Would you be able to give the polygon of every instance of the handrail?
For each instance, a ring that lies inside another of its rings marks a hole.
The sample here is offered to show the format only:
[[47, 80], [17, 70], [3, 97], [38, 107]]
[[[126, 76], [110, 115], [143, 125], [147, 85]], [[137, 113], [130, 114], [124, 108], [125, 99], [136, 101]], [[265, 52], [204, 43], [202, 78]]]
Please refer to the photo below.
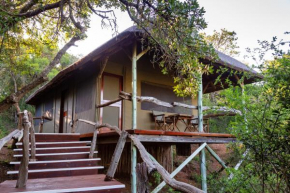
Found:
[[18, 139], [18, 141], [20, 141], [22, 137], [23, 133], [23, 130], [21, 129], [17, 129], [13, 131], [6, 136], [4, 138], [0, 139], [0, 151], [4, 145], [12, 139]]
[[[137, 96], [137, 101], [140, 102], [148, 102], [153, 103], [160, 106], [171, 108], [176, 107], [176, 106], [179, 107], [191, 109], [198, 109], [198, 107], [193, 105], [190, 105], [178, 102], [174, 102], [170, 103], [162, 101], [156, 98], [147, 96]], [[239, 110], [227, 107], [217, 106], [208, 107], [210, 106], [205, 106], [201, 109], [204, 111], [212, 110], [221, 112], [234, 114], [238, 115], [242, 115], [241, 111]], [[119, 96], [118, 98], [99, 105], [96, 105], [96, 108], [102, 108], [118, 102], [122, 100], [132, 100], [132, 95], [133, 94], [122, 91], [120, 91]]]
[[33, 121], [35, 119], [40, 119], [39, 129], [39, 133], [42, 133], [43, 132], [43, 128], [44, 120], [50, 120], [48, 121], [54, 120], [52, 118], [44, 115], [40, 117], [33, 117]]
[[[29, 128], [31, 127], [31, 123], [29, 121], [29, 117], [27, 109], [26, 111], [25, 109], [23, 113], [21, 113], [23, 116], [22, 120], [23, 130], [23, 140], [22, 145], [23, 151], [22, 149], [23, 156], [20, 164], [18, 177], [16, 185], [16, 188], [24, 188], [26, 185], [28, 177], [28, 173], [29, 155]], [[20, 115], [19, 117], [21, 117]]]
[[90, 121], [82, 119], [76, 119], [73, 124], [77, 122], [83, 122], [87, 124], [91, 125], [95, 127], [93, 137], [91, 144], [90, 152], [89, 154], [89, 158], [92, 159], [94, 155], [95, 147], [96, 149], [97, 139], [98, 130], [97, 126], [98, 128], [98, 123], [97, 123]]
[[[140, 155], [142, 159], [145, 163], [147, 167], [147, 170], [149, 174], [157, 170], [161, 175], [163, 179], [167, 184], [176, 189], [184, 192], [191, 193], [202, 193], [203, 191], [189, 184], [183, 183], [171, 178], [168, 172], [155, 160], [151, 160], [149, 154], [143, 145], [138, 138], [124, 130], [122, 131], [117, 127], [116, 126], [112, 126], [108, 124], [101, 124], [97, 122], [94, 122], [81, 119], [76, 120], [82, 122], [95, 126], [96, 129], [94, 133], [94, 138], [92, 142], [93, 143], [94, 143], [94, 147], [95, 149], [97, 130], [104, 127], [109, 128], [116, 131], [120, 136], [124, 135], [125, 132], [127, 136], [123, 138], [130, 138], [139, 151]], [[105, 179], [103, 179], [108, 181], [113, 179], [116, 168], [117, 167], [110, 167], [107, 174]], [[121, 156], [121, 152], [118, 153], [114, 152], [115, 157], [116, 156]], [[114, 158], [113, 156], [112, 160], [115, 161], [120, 159], [118, 158]], [[124, 149], [122, 148], [117, 148], [118, 151]], [[117, 162], [113, 164], [117, 165], [119, 163]], [[91, 145], [91, 150], [92, 148], [93, 145]], [[124, 140], [123, 143], [125, 142]]]

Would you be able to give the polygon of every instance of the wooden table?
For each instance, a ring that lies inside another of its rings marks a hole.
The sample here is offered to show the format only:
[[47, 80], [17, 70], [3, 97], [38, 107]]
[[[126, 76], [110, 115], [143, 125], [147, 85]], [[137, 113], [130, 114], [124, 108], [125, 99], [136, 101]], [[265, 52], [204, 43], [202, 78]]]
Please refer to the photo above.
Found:
[[190, 127], [191, 127], [190, 123], [190, 119], [191, 121], [193, 117], [192, 115], [182, 114], [174, 114], [172, 115], [168, 115], [167, 117], [173, 120], [173, 130], [176, 129], [179, 131], [180, 131], [180, 130], [177, 125], [177, 124], [179, 121], [183, 123], [186, 126], [185, 131]]

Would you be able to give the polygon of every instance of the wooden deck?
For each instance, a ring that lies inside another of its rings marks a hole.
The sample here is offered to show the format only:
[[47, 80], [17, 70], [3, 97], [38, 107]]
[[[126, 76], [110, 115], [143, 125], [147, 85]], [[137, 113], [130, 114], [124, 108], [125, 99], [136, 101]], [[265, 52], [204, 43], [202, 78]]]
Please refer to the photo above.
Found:
[[[16, 180], [12, 180], [6, 181], [0, 184], [0, 193], [17, 192], [97, 192], [112, 192], [116, 193], [121, 191], [125, 186], [117, 181], [115, 180], [107, 182], [104, 181], [106, 175], [99, 174], [99, 170], [105, 167], [99, 164], [101, 158], [89, 158], [90, 148], [91, 141], [80, 141], [80, 134], [66, 134], [44, 133], [42, 134], [35, 134], [36, 144], [36, 161], [29, 161], [28, 168], [28, 180], [26, 184], [26, 188], [21, 189], [15, 188], [16, 184]], [[17, 149], [14, 149], [14, 157], [18, 159], [17, 161], [10, 162], [10, 164], [15, 165], [15, 171], [7, 171], [7, 175], [18, 175], [20, 162], [23, 156], [22, 153], [22, 142], [16, 143]], [[96, 155], [99, 152], [95, 151]]]
[[12, 180], [6, 181], [0, 184], [1, 193], [20, 192], [28, 192], [39, 193], [44, 192], [48, 193], [57, 192], [106, 192], [114, 193], [112, 192], [118, 192], [126, 186], [116, 181], [107, 181], [109, 182], [104, 181], [105, 175], [97, 174], [99, 175], [70, 176], [72, 177], [61, 177], [46, 179], [47, 178], [37, 179], [28, 179], [27, 185], [25, 189], [15, 189], [16, 180]]
[[[203, 143], [205, 142], [215, 144], [220, 144], [233, 142], [237, 141], [235, 136], [231, 134], [217, 133], [212, 133], [190, 132], [179, 132], [173, 131], [151, 130], [143, 130], [137, 129], [135, 130], [126, 130], [128, 133], [136, 135], [137, 138], [142, 142], [168, 143], [173, 143], [171, 144], [180, 143], [188, 143], [192, 144], [197, 143]], [[102, 133], [98, 134], [98, 143], [101, 144], [116, 143], [119, 137], [119, 135], [115, 132], [114, 131], [110, 132]], [[88, 133], [86, 134], [81, 134], [80, 136], [82, 139], [91, 138], [93, 137], [93, 133]]]

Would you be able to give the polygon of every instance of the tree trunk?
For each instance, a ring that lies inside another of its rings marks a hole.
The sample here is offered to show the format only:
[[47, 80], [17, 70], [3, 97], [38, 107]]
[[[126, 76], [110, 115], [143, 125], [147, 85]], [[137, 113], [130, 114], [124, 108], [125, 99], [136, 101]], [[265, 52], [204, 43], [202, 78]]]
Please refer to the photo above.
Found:
[[59, 63], [62, 57], [70, 47], [74, 45], [76, 41], [80, 40], [81, 38], [80, 39], [81, 34], [75, 36], [68, 42], [64, 45], [62, 49], [58, 51], [58, 52], [54, 58], [50, 63], [36, 78], [16, 92], [11, 94], [5, 98], [5, 99], [0, 102], [0, 114], [8, 109], [13, 105], [19, 102], [25, 95], [38, 86], [48, 80], [47, 76], [50, 71]]

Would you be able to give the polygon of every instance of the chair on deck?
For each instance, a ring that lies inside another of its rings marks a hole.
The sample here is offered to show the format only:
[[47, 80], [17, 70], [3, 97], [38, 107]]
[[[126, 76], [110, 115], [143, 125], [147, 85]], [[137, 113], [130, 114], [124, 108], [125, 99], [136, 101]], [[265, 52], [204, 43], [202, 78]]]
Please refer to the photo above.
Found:
[[161, 112], [156, 111], [152, 111], [152, 115], [154, 119], [155, 123], [155, 130], [162, 130], [167, 131], [165, 130], [170, 130], [171, 127], [173, 127], [173, 120], [165, 116], [165, 114]]
[[[198, 132], [198, 117], [194, 117], [194, 118], [189, 120], [189, 125], [185, 130], [186, 132], [187, 128], [190, 132]], [[207, 119], [203, 119], [203, 131], [207, 133], [209, 132], [209, 120]]]

